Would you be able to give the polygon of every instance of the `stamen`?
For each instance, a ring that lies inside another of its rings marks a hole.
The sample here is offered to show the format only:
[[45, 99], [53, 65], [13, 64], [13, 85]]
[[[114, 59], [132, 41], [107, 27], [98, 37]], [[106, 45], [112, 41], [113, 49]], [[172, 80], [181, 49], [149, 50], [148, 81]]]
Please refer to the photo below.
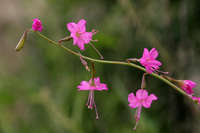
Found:
[[87, 105], [89, 109], [90, 96], [91, 93], [89, 91], [88, 99], [86, 105], [86, 107]]
[[99, 117], [96, 105], [94, 99], [94, 91], [92, 90], [90, 90], [87, 103], [86, 105], [89, 107], [87, 108], [92, 110], [93, 108], [94, 107], [96, 115], [96, 119], [99, 119]]
[[137, 110], [136, 111], [135, 117], [136, 121], [136, 123], [133, 129], [136, 130], [138, 123], [140, 119], [141, 112], [142, 106], [139, 106]]
[[90, 91], [90, 100], [89, 107], [88, 108], [92, 110], [93, 106], [93, 97], [92, 92], [94, 91]]
[[155, 70], [156, 72], [161, 73], [167, 75], [170, 73], [168, 72], [161, 71], [159, 70]]
[[93, 97], [93, 102], [95, 110], [96, 116], [96, 118], [98, 121], [99, 117], [96, 105], [94, 99], [94, 92], [92, 93]]

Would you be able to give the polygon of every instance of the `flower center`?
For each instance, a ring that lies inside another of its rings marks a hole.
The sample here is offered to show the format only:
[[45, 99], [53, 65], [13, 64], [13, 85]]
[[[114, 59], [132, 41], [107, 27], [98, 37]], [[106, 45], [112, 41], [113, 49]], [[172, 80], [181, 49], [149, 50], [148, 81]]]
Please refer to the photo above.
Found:
[[151, 59], [150, 58], [146, 58], [146, 60], [148, 63]]
[[80, 33], [78, 32], [76, 32], [76, 36], [79, 37], [80, 37]]

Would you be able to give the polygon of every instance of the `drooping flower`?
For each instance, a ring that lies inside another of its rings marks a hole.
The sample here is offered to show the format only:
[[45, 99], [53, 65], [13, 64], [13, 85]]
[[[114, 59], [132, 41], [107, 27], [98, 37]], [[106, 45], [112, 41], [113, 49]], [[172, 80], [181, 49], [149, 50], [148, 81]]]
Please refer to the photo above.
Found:
[[150, 108], [151, 106], [152, 101], [157, 100], [157, 98], [154, 94], [150, 94], [148, 97], [148, 93], [147, 91], [143, 89], [139, 89], [138, 91], [137, 89], [136, 95], [135, 97], [134, 93], [130, 93], [128, 96], [129, 107], [133, 108], [137, 108], [135, 116], [136, 122], [134, 129], [135, 130], [140, 119], [140, 115], [141, 113], [142, 107], [146, 108]]
[[180, 86], [187, 94], [192, 95], [194, 93], [193, 88], [195, 88], [197, 84], [194, 82], [190, 80], [178, 80], [178, 83]]
[[43, 28], [42, 25], [41, 21], [37, 18], [33, 19], [32, 29], [35, 31], [37, 31], [41, 32]]
[[158, 51], [154, 48], [152, 48], [149, 52], [147, 48], [144, 48], [143, 56], [139, 59], [139, 62], [145, 67], [147, 72], [150, 73], [154, 72], [154, 71], [159, 69], [159, 68], [162, 64], [161, 62], [156, 60], [156, 59], [158, 56]]
[[93, 79], [91, 79], [88, 81], [82, 81], [77, 87], [79, 91], [89, 91], [89, 93], [88, 100], [86, 105], [87, 105], [89, 109], [93, 109], [93, 107], [94, 107], [96, 114], [96, 119], [98, 119], [99, 118], [96, 106], [94, 99], [94, 91], [99, 91], [108, 90], [107, 85], [103, 83], [100, 83], [100, 79], [101, 78], [97, 77]]
[[86, 20], [82, 19], [77, 23], [77, 24], [73, 22], [71, 22], [67, 24], [67, 28], [71, 33], [70, 35], [73, 39], [73, 44], [78, 46], [80, 49], [81, 50], [85, 50], [85, 49], [84, 45], [89, 43], [92, 39], [92, 37], [93, 33], [91, 32], [86, 32]]

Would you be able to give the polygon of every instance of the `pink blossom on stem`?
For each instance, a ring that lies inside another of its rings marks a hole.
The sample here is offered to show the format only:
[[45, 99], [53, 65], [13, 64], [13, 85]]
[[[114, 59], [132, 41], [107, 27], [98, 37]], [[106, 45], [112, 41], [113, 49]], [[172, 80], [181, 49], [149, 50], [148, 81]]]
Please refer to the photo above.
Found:
[[158, 56], [158, 51], [154, 48], [152, 48], [149, 52], [147, 48], [144, 48], [143, 56], [139, 59], [139, 62], [145, 67], [147, 72], [150, 73], [154, 72], [154, 71], [159, 69], [159, 68], [162, 64], [161, 62], [156, 60], [156, 59]]
[[86, 32], [86, 20], [82, 19], [77, 23], [77, 24], [73, 22], [71, 22], [67, 24], [67, 28], [71, 33], [70, 35], [73, 39], [73, 44], [78, 46], [80, 49], [81, 50], [85, 50], [85, 49], [84, 45], [89, 43], [92, 39], [92, 37], [93, 33], [91, 32]]
[[192, 95], [194, 93], [193, 88], [197, 87], [196, 86], [196, 83], [190, 80], [178, 80], [180, 86], [187, 94]]
[[136, 95], [135, 97], [134, 93], [130, 93], [128, 96], [129, 107], [133, 108], [137, 108], [135, 116], [136, 122], [134, 129], [135, 131], [137, 126], [137, 125], [140, 119], [141, 109], [142, 111], [142, 105], [145, 108], [150, 108], [151, 106], [151, 104], [153, 100], [157, 100], [157, 98], [154, 94], [150, 94], [148, 97], [148, 93], [147, 91], [143, 89], [139, 89], [138, 91], [137, 89]]
[[100, 79], [101, 78], [97, 77], [93, 79], [91, 79], [88, 81], [83, 81], [76, 87], [80, 90], [78, 91], [89, 91], [89, 93], [88, 100], [86, 105], [87, 105], [89, 109], [93, 109], [93, 107], [94, 107], [96, 114], [96, 119], [98, 119], [99, 118], [96, 106], [94, 99], [94, 91], [99, 91], [108, 90], [107, 85], [103, 83], [100, 83]]
[[37, 18], [33, 19], [32, 29], [35, 31], [40, 31], [41, 32], [43, 28], [42, 25], [41, 21]]

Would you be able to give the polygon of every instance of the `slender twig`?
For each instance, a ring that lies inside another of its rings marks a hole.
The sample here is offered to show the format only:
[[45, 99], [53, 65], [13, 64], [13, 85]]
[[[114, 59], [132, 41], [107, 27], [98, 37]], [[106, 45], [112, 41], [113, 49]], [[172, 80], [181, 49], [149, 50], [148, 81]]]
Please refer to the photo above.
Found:
[[[94, 62], [106, 64], [114, 64], [121, 65], [130, 66], [145, 72], [148, 72], [145, 70], [146, 69], [142, 67], [133, 63], [121, 61], [116, 61], [102, 60], [96, 59], [82, 55], [81, 54], [74, 51], [62, 45], [61, 45], [54, 41], [50, 39], [38, 32], [36, 32], [39, 36], [46, 40], [50, 43], [58, 47], [60, 47], [64, 49], [66, 51], [70, 53], [79, 57], [81, 57], [86, 60], [88, 60]], [[182, 94], [187, 97], [191, 99], [189, 95], [182, 90], [182, 89], [178, 87], [174, 84], [170, 82], [170, 81], [159, 75], [155, 73], [151, 73], [153, 74], [148, 74], [164, 82]]]
[[103, 55], [102, 55], [96, 47], [91, 43], [89, 43], [90, 47], [91, 45], [92, 47], [97, 53], [100, 57], [102, 59], [104, 59]]

